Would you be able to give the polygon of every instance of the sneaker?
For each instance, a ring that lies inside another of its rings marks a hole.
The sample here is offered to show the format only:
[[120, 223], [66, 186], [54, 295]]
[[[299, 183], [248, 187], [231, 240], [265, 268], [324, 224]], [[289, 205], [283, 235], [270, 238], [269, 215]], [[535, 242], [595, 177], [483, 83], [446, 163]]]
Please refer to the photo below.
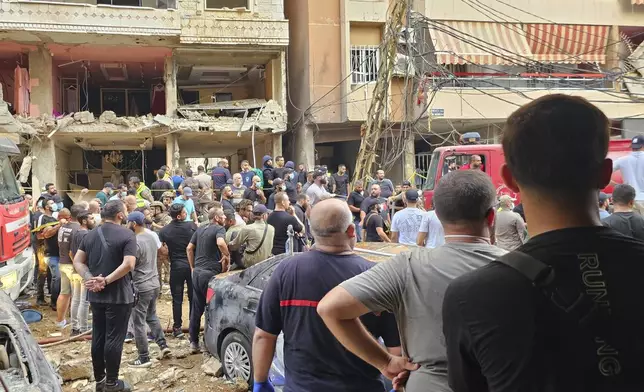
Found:
[[51, 306], [51, 310], [53, 311], [57, 311], [57, 308], [55, 304], [52, 304]]
[[65, 329], [66, 327], [70, 326], [67, 321], [66, 319], [65, 319], [60, 322], [56, 322], [56, 326], [61, 329]]
[[106, 383], [105, 385], [104, 392], [131, 392], [132, 390], [131, 386], [126, 382], [122, 380], [117, 380], [115, 383], [111, 384]]
[[174, 327], [172, 333], [174, 338], [182, 338], [185, 336], [182, 330], [179, 328]]
[[138, 358], [132, 361], [128, 362], [128, 366], [132, 368], [146, 368], [151, 367], [152, 363], [149, 358], [144, 358], [138, 357]]
[[160, 347], [159, 345], [160, 351], [160, 358], [158, 359], [163, 359], [170, 356], [171, 355], [171, 351], [167, 345], [161, 345]]
[[96, 392], [104, 392], [105, 390], [106, 379], [105, 377], [101, 380], [96, 382], [95, 391]]
[[70, 333], [70, 337], [74, 337], [79, 335], [81, 334], [80, 330], [74, 329], [72, 329]]
[[199, 343], [193, 342], [191, 342], [190, 345], [190, 354], [196, 354], [201, 353], [201, 349], [199, 345]]
[[48, 304], [45, 298], [38, 298], [36, 302], [37, 306], [47, 306]]
[[153, 336], [151, 332], [150, 331], [147, 335], [147, 338], [148, 342], [155, 342], [156, 340], [154, 336]]
[[134, 335], [131, 333], [129, 331], [126, 335], [124, 342], [127, 343], [131, 343], [134, 339]]

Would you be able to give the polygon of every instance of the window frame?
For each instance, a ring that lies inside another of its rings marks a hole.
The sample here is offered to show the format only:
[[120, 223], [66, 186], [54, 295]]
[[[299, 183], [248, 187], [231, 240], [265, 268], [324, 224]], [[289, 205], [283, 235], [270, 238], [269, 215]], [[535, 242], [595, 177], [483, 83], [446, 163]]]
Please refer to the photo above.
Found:
[[[380, 45], [350, 45], [350, 53], [351, 85], [374, 83], [376, 82], [378, 76], [381, 56]], [[354, 65], [354, 60], [358, 62]]]
[[[207, 11], [213, 11], [234, 12], [238, 12], [237, 10], [228, 8], [222, 8], [224, 7], [218, 8], [209, 8], [207, 2], [208, 4], [208, 0], [204, 0], [204, 9]], [[250, 12], [252, 11], [253, 1], [251, 0], [245, 0], [246, 2], [246, 12]]]

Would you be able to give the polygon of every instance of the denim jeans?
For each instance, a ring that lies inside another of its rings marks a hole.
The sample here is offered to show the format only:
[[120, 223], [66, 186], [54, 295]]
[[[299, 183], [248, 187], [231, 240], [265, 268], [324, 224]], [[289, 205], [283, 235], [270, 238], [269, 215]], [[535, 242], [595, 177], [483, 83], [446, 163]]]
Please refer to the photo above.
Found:
[[52, 278], [50, 288], [51, 302], [52, 306], [56, 304], [58, 297], [60, 293], [61, 284], [61, 273], [59, 267], [59, 256], [48, 256], [48, 266], [51, 273]]
[[86, 332], [88, 329], [88, 323], [89, 303], [87, 300], [87, 290], [84, 286], [84, 282], [81, 276], [75, 273], [72, 276], [72, 290], [71, 311], [70, 309], [72, 329], [81, 332]]
[[362, 242], [362, 229], [360, 225], [360, 219], [358, 219], [354, 221], [354, 223], [356, 230], [356, 236], [357, 242]]

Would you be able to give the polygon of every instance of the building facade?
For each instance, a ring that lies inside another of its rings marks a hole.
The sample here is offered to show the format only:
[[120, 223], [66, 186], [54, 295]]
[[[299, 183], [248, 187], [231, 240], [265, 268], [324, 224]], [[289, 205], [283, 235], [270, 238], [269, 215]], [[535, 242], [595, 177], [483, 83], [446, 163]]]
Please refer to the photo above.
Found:
[[[366, 120], [380, 64], [382, 43], [391, 0], [285, 0], [285, 12], [289, 20], [290, 38], [288, 57], [288, 104], [289, 124], [292, 130], [285, 145], [291, 148], [298, 162], [305, 163], [309, 168], [315, 163], [326, 165], [334, 171], [338, 164], [345, 164], [352, 171], [360, 145], [361, 127]], [[405, 116], [405, 84], [407, 80], [405, 72], [396, 72], [388, 91], [386, 119], [392, 124], [387, 133], [390, 148], [394, 140], [391, 136], [398, 136], [398, 129]], [[402, 157], [396, 157], [389, 171], [397, 180], [402, 178], [401, 165]]]
[[105, 181], [124, 182], [132, 173], [141, 176], [149, 183], [154, 181], [154, 171], [165, 164], [172, 168], [185, 167], [185, 159], [227, 157], [234, 171], [244, 158], [260, 166], [263, 154], [281, 154], [282, 133], [286, 131], [286, 50], [289, 39], [283, 0], [62, 0], [56, 1], [0, 0], [0, 81], [3, 98], [8, 105], [1, 109], [14, 115], [26, 155], [32, 157], [30, 183], [35, 192], [48, 182], [55, 182], [60, 190], [100, 189]]

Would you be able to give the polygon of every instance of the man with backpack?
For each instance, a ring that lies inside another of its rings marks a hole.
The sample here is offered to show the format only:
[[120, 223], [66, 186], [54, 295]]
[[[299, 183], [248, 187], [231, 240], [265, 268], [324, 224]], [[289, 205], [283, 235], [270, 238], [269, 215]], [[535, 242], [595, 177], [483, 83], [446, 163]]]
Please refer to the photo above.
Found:
[[644, 340], [640, 337], [644, 326], [644, 303], [636, 293], [644, 273], [644, 243], [624, 236], [602, 225], [597, 212], [598, 190], [609, 184], [613, 167], [612, 161], [606, 158], [608, 151], [610, 122], [603, 112], [582, 98], [552, 93], [520, 108], [507, 119], [502, 141], [506, 162], [500, 169], [505, 185], [514, 192], [520, 193], [531, 239], [516, 250], [481, 268], [457, 278], [446, 290], [442, 312], [451, 387], [454, 392], [473, 391], [515, 392], [520, 391], [644, 391]]

